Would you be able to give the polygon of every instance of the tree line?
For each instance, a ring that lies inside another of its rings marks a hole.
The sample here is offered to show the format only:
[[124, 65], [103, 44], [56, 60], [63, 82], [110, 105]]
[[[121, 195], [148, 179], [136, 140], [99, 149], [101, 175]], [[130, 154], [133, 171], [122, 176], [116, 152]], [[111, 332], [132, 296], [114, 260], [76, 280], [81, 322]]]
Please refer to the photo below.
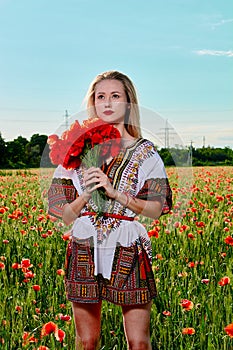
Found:
[[[35, 134], [28, 140], [20, 135], [12, 141], [5, 141], [0, 132], [0, 169], [19, 169], [26, 168], [51, 167], [52, 165], [49, 158], [49, 148], [47, 144], [47, 140], [48, 136], [44, 135]], [[165, 166], [183, 166], [187, 165], [200, 166], [231, 165], [233, 165], [233, 151], [230, 147], [219, 148], [209, 147], [196, 148], [192, 147], [188, 148], [162, 148], [158, 149], [158, 153], [159, 153], [164, 162]]]

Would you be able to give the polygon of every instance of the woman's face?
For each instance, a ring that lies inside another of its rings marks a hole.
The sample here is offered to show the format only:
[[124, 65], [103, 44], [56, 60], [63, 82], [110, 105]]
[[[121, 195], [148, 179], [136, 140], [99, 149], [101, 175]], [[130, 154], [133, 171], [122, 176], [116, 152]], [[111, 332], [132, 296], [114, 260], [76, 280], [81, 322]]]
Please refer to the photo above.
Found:
[[113, 79], [106, 79], [96, 84], [95, 93], [95, 103], [94, 101], [97, 116], [105, 122], [113, 124], [124, 123], [124, 120], [128, 103], [127, 102], [127, 97], [123, 85], [119, 80]]

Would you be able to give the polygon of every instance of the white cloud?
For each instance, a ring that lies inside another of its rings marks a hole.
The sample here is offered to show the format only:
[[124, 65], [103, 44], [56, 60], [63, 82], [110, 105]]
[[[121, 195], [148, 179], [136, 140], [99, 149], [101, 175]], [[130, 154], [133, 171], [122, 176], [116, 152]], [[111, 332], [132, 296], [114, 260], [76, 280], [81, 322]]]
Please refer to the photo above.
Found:
[[202, 49], [200, 50], [195, 50], [194, 52], [198, 55], [202, 56], [206, 55], [213, 56], [222, 56], [233, 57], [233, 50], [224, 51], [222, 50], [214, 50]]
[[225, 19], [220, 15], [206, 15], [202, 14], [200, 17], [202, 22], [202, 25], [211, 29], [211, 30], [215, 30], [215, 29], [232, 23], [233, 22], [233, 18]]
[[211, 25], [213, 29], [216, 27], [221, 26], [225, 24], [233, 22], [233, 19], [223, 19], [219, 21], [215, 23], [214, 23]]

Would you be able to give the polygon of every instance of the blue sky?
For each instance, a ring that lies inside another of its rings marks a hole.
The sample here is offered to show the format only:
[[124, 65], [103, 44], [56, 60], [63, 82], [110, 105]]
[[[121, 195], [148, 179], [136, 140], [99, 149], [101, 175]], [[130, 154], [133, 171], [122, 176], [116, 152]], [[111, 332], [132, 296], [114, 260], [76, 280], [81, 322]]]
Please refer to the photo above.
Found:
[[173, 131], [179, 135], [184, 145], [188, 145], [192, 139], [194, 147], [205, 145], [217, 147], [233, 146], [233, 0], [167, 0], [163, 1], [151, 0], [146, 1], [128, 0], [109, 1], [101, 0], [34, 1], [28, 0], [0, 0], [0, 131], [5, 141], [12, 140], [21, 135], [29, 139], [35, 133], [50, 135], [64, 122], [65, 109], [71, 116], [84, 109], [83, 100], [90, 82], [99, 73], [113, 68], [129, 75], [135, 84], [138, 92], [140, 105], [159, 114], [161, 118], [161, 126], [141, 115], [142, 127], [156, 133], [168, 121], [171, 133], [170, 140], [171, 145]]

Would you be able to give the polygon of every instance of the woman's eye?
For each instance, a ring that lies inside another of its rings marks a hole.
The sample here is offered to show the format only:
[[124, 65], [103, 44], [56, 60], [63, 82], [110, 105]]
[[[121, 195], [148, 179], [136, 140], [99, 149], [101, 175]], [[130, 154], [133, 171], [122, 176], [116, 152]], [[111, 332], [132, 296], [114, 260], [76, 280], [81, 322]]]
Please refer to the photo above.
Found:
[[98, 99], [100, 100], [104, 99], [104, 95], [98, 95], [97, 98]]
[[115, 94], [111, 96], [115, 99], [118, 99], [120, 96], [117, 94]]

